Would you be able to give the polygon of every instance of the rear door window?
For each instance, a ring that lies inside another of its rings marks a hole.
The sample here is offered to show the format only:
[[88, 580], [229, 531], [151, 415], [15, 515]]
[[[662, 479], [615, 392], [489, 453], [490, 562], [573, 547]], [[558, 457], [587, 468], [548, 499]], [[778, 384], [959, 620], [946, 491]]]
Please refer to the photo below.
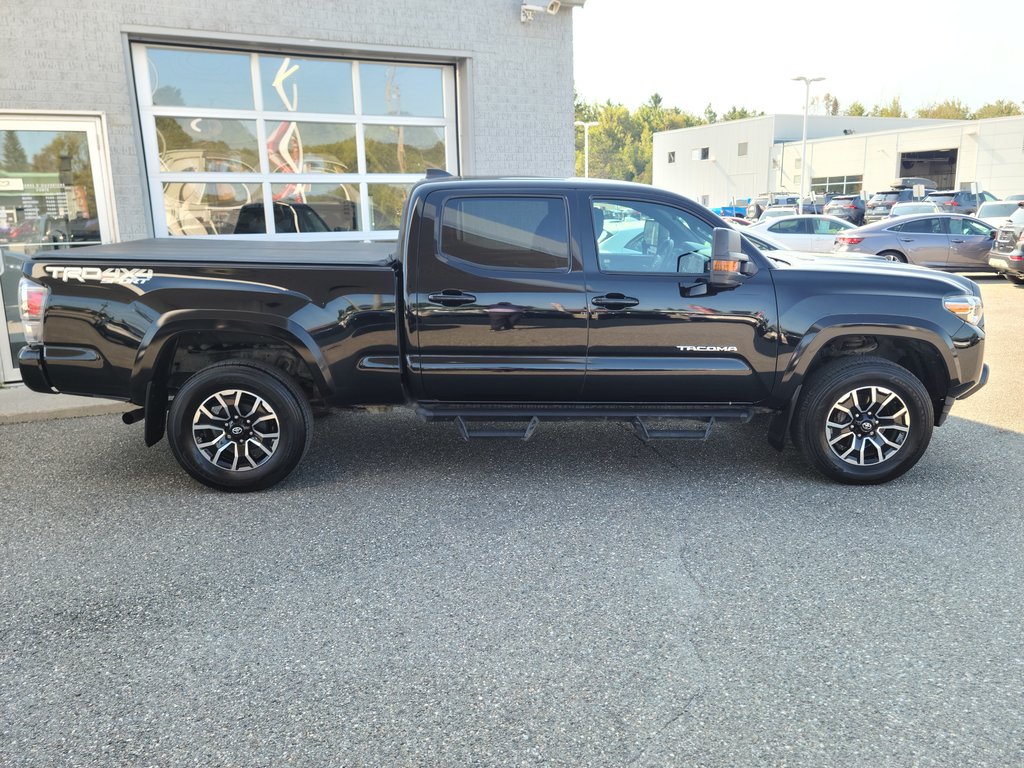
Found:
[[768, 227], [768, 231], [779, 234], [807, 234], [806, 220], [802, 219], [790, 219], [775, 223]]
[[930, 218], [918, 219], [902, 223], [891, 228], [892, 230], [907, 234], [946, 234], [945, 221], [943, 218], [929, 217]]
[[444, 206], [441, 223], [441, 250], [444, 254], [479, 266], [502, 269], [551, 270], [567, 271], [569, 267], [569, 233], [566, 201], [559, 197], [467, 197], [449, 199]]

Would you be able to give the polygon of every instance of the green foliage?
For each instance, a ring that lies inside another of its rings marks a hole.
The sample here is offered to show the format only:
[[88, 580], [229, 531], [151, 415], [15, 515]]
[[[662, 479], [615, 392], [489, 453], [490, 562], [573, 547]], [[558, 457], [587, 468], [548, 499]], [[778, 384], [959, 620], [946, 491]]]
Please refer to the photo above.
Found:
[[838, 115], [840, 106], [837, 98], [830, 93], [826, 93], [823, 98], [823, 102], [825, 114], [833, 116]]
[[2, 158], [2, 170], [11, 173], [25, 172], [29, 171], [30, 165], [24, 149], [16, 132], [9, 130], [4, 135]]
[[971, 115], [969, 108], [957, 99], [948, 99], [940, 103], [934, 103], [918, 109], [915, 112], [915, 116], [919, 118], [946, 119], [968, 119]]
[[982, 119], [1006, 116], [1012, 116], [1024, 114], [1021, 107], [1017, 102], [1000, 100], [986, 104], [981, 107], [970, 116], [975, 119]]
[[884, 105], [875, 105], [868, 114], [875, 117], [887, 117], [904, 118], [908, 116], [903, 109], [899, 97], [894, 97], [889, 103]]
[[865, 107], [860, 101], [853, 101], [845, 111], [844, 114], [848, 116], [864, 116], [868, 113]]

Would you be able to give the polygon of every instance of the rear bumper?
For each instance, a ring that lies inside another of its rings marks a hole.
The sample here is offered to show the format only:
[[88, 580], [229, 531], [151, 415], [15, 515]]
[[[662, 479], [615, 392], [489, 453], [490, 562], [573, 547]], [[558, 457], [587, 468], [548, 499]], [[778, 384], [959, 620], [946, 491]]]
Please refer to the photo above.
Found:
[[1024, 257], [1019, 250], [1012, 252], [1001, 252], [993, 250], [989, 252], [988, 261], [988, 265], [992, 268], [1001, 273], [1010, 273], [1018, 275], [1024, 274]]
[[56, 391], [50, 383], [46, 374], [42, 347], [25, 346], [19, 351], [18, 362], [24, 384], [31, 390], [44, 393], [52, 393]]

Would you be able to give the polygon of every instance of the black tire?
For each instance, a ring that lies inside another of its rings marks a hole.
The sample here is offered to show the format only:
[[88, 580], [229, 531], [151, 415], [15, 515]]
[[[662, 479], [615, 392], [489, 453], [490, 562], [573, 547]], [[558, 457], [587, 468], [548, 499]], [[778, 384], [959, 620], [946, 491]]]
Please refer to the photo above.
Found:
[[[291, 377], [272, 366], [250, 361], [233, 361], [210, 365], [188, 379], [175, 396], [168, 415], [168, 437], [172, 452], [183, 469], [201, 483], [220, 490], [244, 492], [265, 489], [285, 478], [297, 465], [307, 450], [312, 436], [312, 412], [307, 398]], [[235, 438], [229, 433], [240, 430]]]
[[[934, 413], [931, 397], [921, 381], [905, 368], [883, 358], [854, 355], [828, 363], [810, 377], [799, 400], [792, 429], [793, 440], [809, 463], [829, 478], [848, 484], [878, 484], [894, 479], [913, 467], [927, 448], [933, 431]], [[844, 410], [850, 414], [848, 422]]]
[[877, 254], [889, 261], [896, 263], [908, 263], [906, 256], [897, 251], [888, 250]]
[[1024, 285], [1024, 275], [1007, 273], [1004, 273], [1004, 276], [1007, 280], [1016, 285]]

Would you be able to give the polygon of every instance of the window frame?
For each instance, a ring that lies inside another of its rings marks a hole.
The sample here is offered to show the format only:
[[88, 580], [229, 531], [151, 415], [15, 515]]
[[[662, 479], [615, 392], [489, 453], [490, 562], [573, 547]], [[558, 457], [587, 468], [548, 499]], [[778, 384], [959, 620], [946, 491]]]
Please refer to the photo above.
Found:
[[[424, 173], [368, 173], [364, 130], [369, 125], [441, 128], [445, 144], [445, 170], [458, 175], [459, 163], [456, 62], [391, 60], [316, 52], [252, 49], [205, 45], [198, 41], [181, 44], [132, 40], [130, 49], [145, 167], [154, 235], [159, 238], [175, 237], [167, 228], [164, 183], [229, 184], [260, 185], [266, 233], [188, 235], [188, 239], [208, 239], [334, 241], [396, 240], [399, 229], [371, 230], [370, 187], [374, 185], [413, 185], [424, 177]], [[152, 48], [241, 55], [249, 57], [253, 109], [228, 109], [153, 105], [147, 51]], [[165, 172], [161, 170], [156, 125], [156, 117], [255, 120], [259, 171], [250, 173], [220, 172]], [[277, 58], [286, 57], [346, 62], [351, 65], [353, 96], [353, 114], [264, 110], [260, 66], [260, 56]], [[355, 127], [357, 166], [356, 173], [272, 173], [269, 167], [267, 149], [267, 126], [286, 121], [351, 125]], [[441, 69], [443, 117], [421, 117], [362, 114], [360, 66], [364, 63], [373, 65], [416, 66]], [[286, 184], [352, 186], [359, 190], [359, 228], [351, 231], [308, 233], [277, 233], [274, 226], [273, 187]]]

